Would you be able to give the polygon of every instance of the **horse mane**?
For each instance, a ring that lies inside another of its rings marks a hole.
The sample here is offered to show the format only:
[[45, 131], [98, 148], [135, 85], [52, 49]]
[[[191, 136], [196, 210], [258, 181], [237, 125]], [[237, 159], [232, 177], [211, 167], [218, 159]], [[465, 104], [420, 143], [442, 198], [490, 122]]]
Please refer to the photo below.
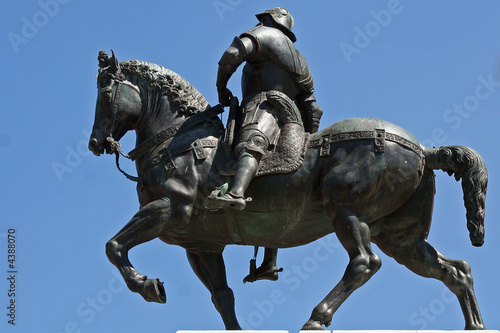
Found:
[[187, 116], [206, 110], [209, 106], [208, 102], [198, 90], [178, 74], [162, 66], [152, 63], [139, 60], [128, 60], [120, 63], [121, 71], [126, 75], [131, 75], [146, 83], [149, 87], [157, 90], [168, 97], [171, 103], [179, 108], [179, 112]]

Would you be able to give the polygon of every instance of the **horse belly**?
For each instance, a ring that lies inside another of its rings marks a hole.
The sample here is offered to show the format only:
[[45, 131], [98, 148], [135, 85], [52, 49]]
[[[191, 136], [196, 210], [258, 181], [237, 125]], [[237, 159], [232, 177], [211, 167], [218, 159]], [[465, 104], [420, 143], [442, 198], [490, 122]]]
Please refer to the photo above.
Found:
[[241, 236], [244, 243], [248, 244], [279, 248], [296, 246], [309, 243], [333, 231], [333, 226], [322, 205], [319, 196], [319, 178], [320, 174], [317, 156], [317, 151], [309, 150], [301, 167], [293, 173], [258, 177], [253, 180], [246, 193], [252, 200], [243, 211], [237, 212], [234, 218]]

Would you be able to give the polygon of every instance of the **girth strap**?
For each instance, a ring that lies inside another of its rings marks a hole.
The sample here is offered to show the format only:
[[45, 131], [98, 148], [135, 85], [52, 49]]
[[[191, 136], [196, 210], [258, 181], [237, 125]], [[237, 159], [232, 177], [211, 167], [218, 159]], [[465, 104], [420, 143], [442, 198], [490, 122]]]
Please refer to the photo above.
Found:
[[198, 160], [204, 159], [207, 157], [205, 153], [204, 148], [216, 148], [218, 141], [217, 139], [198, 139], [192, 143], [188, 143], [177, 146], [173, 148], [167, 148], [162, 150], [158, 152], [157, 156], [151, 159], [144, 167], [143, 172], [145, 172], [160, 163], [163, 163], [168, 171], [175, 169], [176, 167], [172, 159], [172, 157], [191, 150], [194, 150], [195, 155]]

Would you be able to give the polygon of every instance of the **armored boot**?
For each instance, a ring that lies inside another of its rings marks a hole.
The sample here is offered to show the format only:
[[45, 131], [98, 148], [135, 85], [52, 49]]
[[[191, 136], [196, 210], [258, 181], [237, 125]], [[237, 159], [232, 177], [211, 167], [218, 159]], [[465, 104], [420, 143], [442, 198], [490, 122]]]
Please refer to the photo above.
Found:
[[205, 207], [212, 210], [221, 209], [228, 207], [240, 210], [246, 209], [246, 202], [251, 200], [251, 198], [245, 198], [244, 194], [254, 176], [255, 176], [260, 160], [249, 153], [245, 153], [240, 156], [233, 180], [230, 183], [230, 189], [226, 193], [224, 190], [224, 186], [213, 191], [211, 195], [206, 198], [205, 203]]
[[258, 280], [262, 280], [266, 279], [269, 280], [274, 281], [278, 280], [278, 273], [283, 271], [283, 268], [277, 268], [276, 264], [278, 249], [276, 248], [265, 248], [265, 253], [263, 261], [259, 268], [256, 267], [256, 259], [258, 248], [259, 247], [255, 247], [254, 258], [250, 262], [250, 273], [243, 280], [244, 283], [249, 282], [254, 282]]

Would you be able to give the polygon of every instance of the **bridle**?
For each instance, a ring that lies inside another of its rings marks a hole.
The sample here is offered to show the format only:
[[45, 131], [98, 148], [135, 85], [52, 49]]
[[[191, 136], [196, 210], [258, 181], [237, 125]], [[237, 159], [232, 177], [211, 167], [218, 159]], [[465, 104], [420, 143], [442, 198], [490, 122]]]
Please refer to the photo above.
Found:
[[130, 158], [128, 155], [124, 154], [121, 148], [121, 144], [113, 138], [113, 135], [111, 131], [115, 128], [118, 118], [118, 110], [121, 104], [121, 98], [122, 88], [124, 84], [125, 80], [125, 75], [119, 71], [116, 73], [105, 73], [109, 78], [117, 84], [117, 87], [114, 94], [113, 99], [111, 103], [112, 116], [110, 130], [106, 135], [106, 139], [107, 143], [108, 141], [110, 154], [116, 154], [116, 165], [119, 171], [124, 174], [126, 178], [133, 181], [138, 182], [139, 178], [134, 176], [130, 175], [121, 169], [119, 165], [119, 156], [121, 155], [129, 160]]
[[[118, 120], [118, 111], [121, 105], [121, 100], [122, 88], [124, 84], [125, 80], [125, 75], [119, 71], [116, 73], [109, 73], [105, 74], [117, 85], [113, 98], [111, 102], [111, 111], [112, 109], [111, 118], [111, 122], [110, 131], [106, 135], [106, 140], [111, 143], [116, 142], [113, 137], [112, 130], [119, 130], [114, 128], [116, 127]], [[111, 152], [114, 153], [113, 149]]]
[[[109, 152], [116, 155], [116, 165], [118, 169], [126, 178], [135, 182], [139, 181], [140, 177], [132, 176], [121, 169], [119, 165], [119, 156], [122, 156], [133, 161], [144, 154], [152, 148], [174, 137], [178, 132], [182, 132], [206, 121], [216, 116], [224, 111], [223, 107], [219, 104], [204, 111], [193, 115], [186, 120], [181, 124], [170, 127], [147, 140], [133, 150], [127, 155], [122, 151], [120, 143], [114, 139], [111, 132], [106, 133], [106, 140], [109, 144]], [[122, 85], [126, 84], [125, 75], [118, 70], [116, 73], [105, 73], [117, 86], [111, 104], [112, 114], [111, 125], [110, 129], [113, 130], [118, 120], [118, 111], [121, 104]], [[190, 149], [194, 149], [198, 142], [196, 142], [188, 148], [183, 147], [183, 151]], [[178, 148], [173, 150], [179, 150], [179, 146]]]
[[[124, 79], [125, 81], [125, 75], [122, 73], [118, 72], [117, 74], [113, 74], [111, 78], [111, 80], [115, 81], [118, 85], [115, 92], [111, 107], [112, 109], [112, 118], [111, 129], [114, 129], [117, 121], [118, 115], [117, 117], [118, 110], [121, 104], [121, 95]], [[110, 132], [110, 136], [112, 139], [112, 136]]]

